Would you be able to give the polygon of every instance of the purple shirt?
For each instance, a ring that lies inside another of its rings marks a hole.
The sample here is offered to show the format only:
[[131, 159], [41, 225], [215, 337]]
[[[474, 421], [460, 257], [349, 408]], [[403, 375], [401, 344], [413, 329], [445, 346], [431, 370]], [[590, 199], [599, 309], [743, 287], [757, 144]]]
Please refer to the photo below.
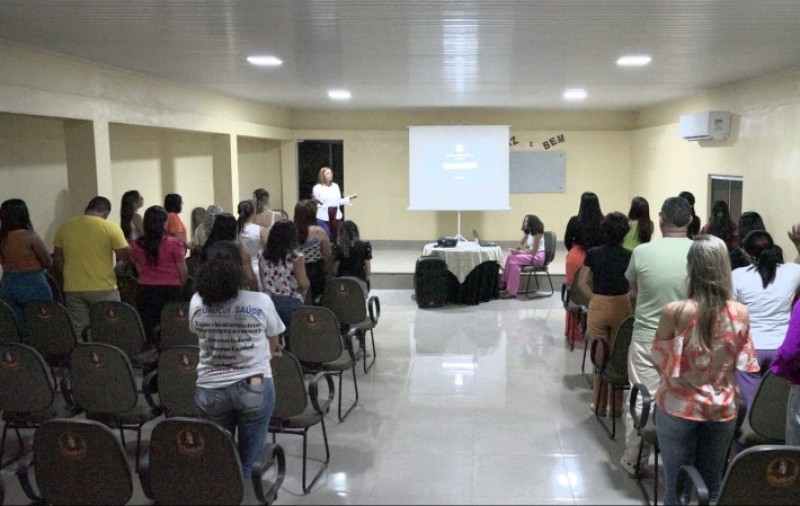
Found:
[[785, 339], [781, 345], [777, 350], [770, 367], [773, 374], [786, 379], [795, 385], [800, 384], [800, 300], [794, 306], [792, 311], [788, 330]]

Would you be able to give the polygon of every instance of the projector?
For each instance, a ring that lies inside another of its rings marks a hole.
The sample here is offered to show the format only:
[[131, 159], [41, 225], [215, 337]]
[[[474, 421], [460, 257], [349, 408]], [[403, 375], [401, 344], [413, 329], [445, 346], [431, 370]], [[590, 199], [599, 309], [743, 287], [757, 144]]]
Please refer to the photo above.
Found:
[[456, 237], [449, 237], [445, 236], [437, 239], [437, 247], [444, 248], [451, 248], [456, 247], [458, 240]]

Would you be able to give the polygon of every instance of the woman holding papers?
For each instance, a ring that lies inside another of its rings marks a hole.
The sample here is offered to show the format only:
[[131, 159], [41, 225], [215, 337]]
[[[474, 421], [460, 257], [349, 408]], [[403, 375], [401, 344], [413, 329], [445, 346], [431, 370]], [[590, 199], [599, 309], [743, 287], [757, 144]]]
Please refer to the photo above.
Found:
[[339, 206], [343, 205], [350, 204], [352, 199], [358, 198], [356, 193], [343, 198], [341, 191], [337, 183], [333, 182], [333, 173], [330, 167], [322, 167], [319, 172], [318, 177], [318, 183], [312, 188], [312, 198], [318, 205], [316, 218], [319, 226], [323, 228], [327, 233], [332, 243], [336, 243], [339, 225], [343, 216]]

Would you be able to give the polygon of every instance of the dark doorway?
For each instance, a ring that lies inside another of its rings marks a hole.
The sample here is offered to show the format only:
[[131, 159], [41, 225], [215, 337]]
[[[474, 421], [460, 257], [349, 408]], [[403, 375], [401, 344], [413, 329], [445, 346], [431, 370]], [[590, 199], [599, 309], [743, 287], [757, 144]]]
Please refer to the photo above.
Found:
[[344, 195], [346, 195], [344, 180], [343, 149], [343, 141], [335, 141], [305, 140], [298, 143], [298, 175], [299, 187], [298, 200], [311, 198], [313, 186], [317, 183], [318, 171], [323, 167], [330, 167], [334, 175], [333, 179], [338, 185]]

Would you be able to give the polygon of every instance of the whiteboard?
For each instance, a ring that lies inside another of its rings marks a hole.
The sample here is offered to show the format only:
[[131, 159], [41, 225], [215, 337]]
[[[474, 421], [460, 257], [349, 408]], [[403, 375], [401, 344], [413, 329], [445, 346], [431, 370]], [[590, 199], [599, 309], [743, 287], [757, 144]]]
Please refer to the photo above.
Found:
[[509, 193], [513, 194], [534, 193], [563, 193], [566, 189], [566, 154], [562, 151], [511, 151], [509, 159]]

